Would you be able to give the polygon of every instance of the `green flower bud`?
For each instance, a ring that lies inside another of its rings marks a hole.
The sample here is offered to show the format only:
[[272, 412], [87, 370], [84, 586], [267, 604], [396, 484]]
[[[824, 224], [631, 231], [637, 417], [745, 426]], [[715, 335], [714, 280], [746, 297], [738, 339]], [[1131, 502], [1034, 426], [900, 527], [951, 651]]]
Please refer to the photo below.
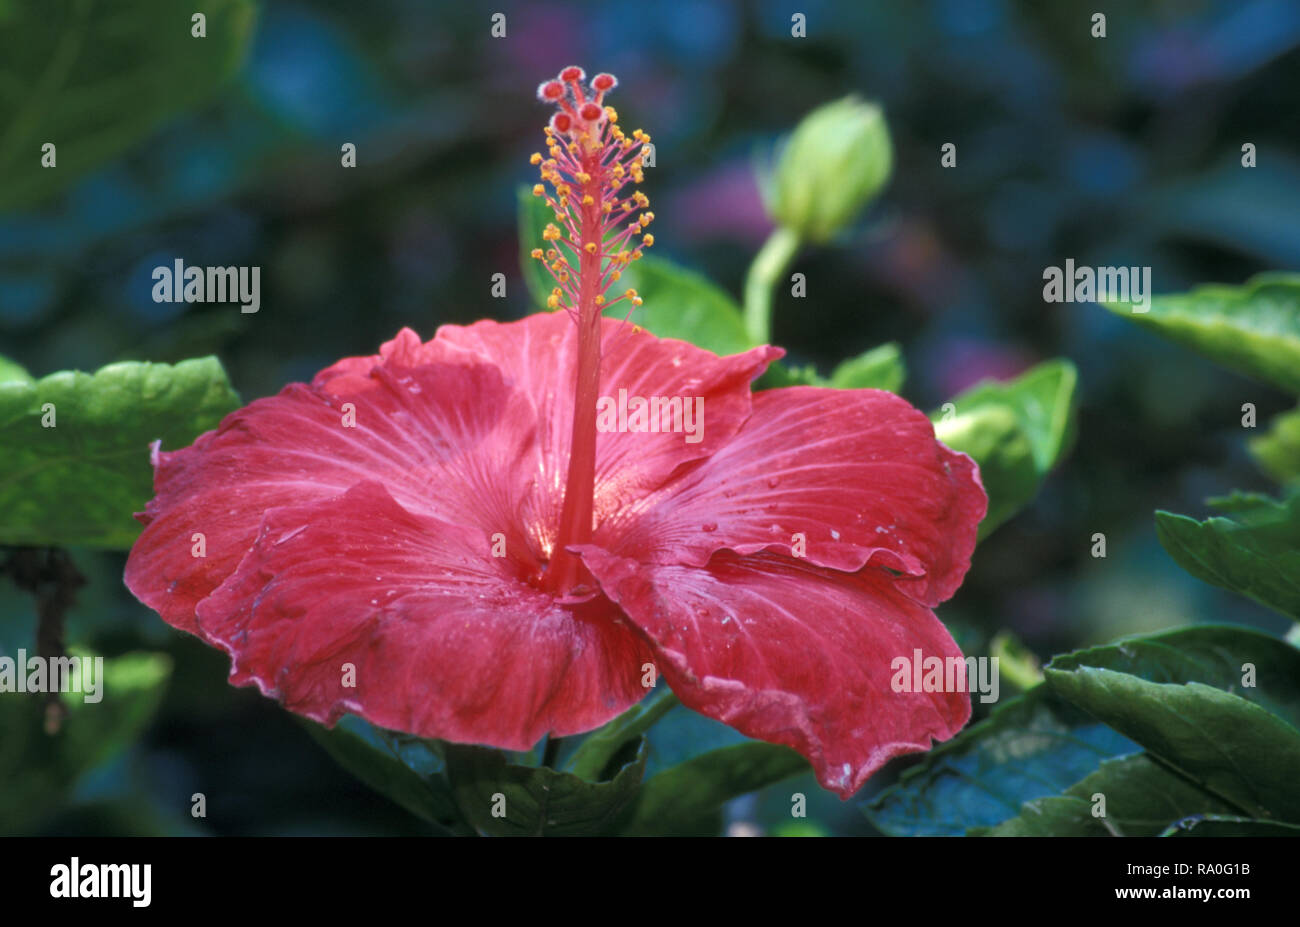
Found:
[[781, 147], [774, 170], [762, 183], [766, 208], [775, 222], [796, 232], [804, 241], [825, 242], [850, 223], [887, 182], [892, 166], [892, 146], [881, 107], [851, 96], [820, 106], [805, 117]]

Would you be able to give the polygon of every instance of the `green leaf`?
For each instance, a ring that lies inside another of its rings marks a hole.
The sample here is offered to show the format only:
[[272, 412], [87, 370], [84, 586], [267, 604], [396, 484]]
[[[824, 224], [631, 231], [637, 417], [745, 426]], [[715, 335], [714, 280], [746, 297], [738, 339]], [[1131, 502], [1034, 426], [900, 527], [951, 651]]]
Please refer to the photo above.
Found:
[[1070, 361], [1058, 359], [1042, 363], [1009, 382], [982, 381], [932, 414], [938, 438], [953, 449], [967, 453], [979, 464], [981, 477], [989, 497], [989, 511], [979, 529], [982, 539], [1031, 500], [1072, 440], [1075, 426], [1073, 399], [1078, 373]]
[[[237, 69], [250, 40], [255, 11], [253, 0], [207, 0], [201, 8], [206, 17], [206, 38], [191, 37], [193, 9], [170, 0], [137, 0], [129, 4], [76, 0], [48, 0], [18, 5], [18, 13], [0, 20], [0, 111], [6, 114], [0, 125], [0, 211], [28, 206], [61, 190], [95, 166], [137, 144], [166, 119], [208, 98]], [[42, 166], [43, 145], [55, 144], [56, 166]]]
[[[1064, 672], [1080, 665], [1132, 674], [1154, 683], [1198, 683], [1215, 687], [1250, 701], [1300, 730], [1300, 650], [1268, 634], [1238, 626], [1196, 625], [1123, 640], [1055, 657], [1046, 669]], [[1253, 669], [1253, 678], [1246, 678], [1246, 663]]]
[[171, 365], [136, 362], [113, 363], [92, 374], [70, 371], [52, 374], [34, 382], [0, 382], [0, 430], [5, 435], [0, 464], [0, 544], [48, 546], [87, 546], [122, 549], [130, 547], [141, 528], [132, 516], [152, 495], [152, 470], [149, 457], [149, 442], [161, 439], [164, 450], [184, 446], [240, 405], [219, 362], [212, 356]]
[[1178, 564], [1200, 580], [1241, 594], [1296, 621], [1300, 621], [1300, 492], [1279, 503], [1259, 494], [1238, 494], [1223, 500], [1212, 500], [1226, 515], [1199, 522], [1192, 518], [1163, 511], [1156, 512], [1156, 527], [1160, 542]]
[[1300, 480], [1300, 407], [1294, 410], [1275, 417], [1267, 434], [1250, 440], [1248, 444], [1249, 451], [1261, 468], [1278, 482], [1287, 483]]
[[[630, 324], [640, 325], [660, 337], [685, 340], [718, 354], [731, 354], [745, 351], [751, 347], [738, 306], [733, 298], [699, 274], [676, 265], [669, 261], [648, 254], [628, 265], [610, 291], [610, 298], [615, 298], [630, 288], [636, 289], [644, 304], [630, 315]], [[537, 307], [544, 310], [547, 297], [555, 283], [540, 262], [530, 257], [531, 249], [543, 246], [542, 231], [548, 222], [554, 221], [554, 214], [541, 198], [533, 196], [529, 188], [521, 187], [518, 194], [521, 263], [525, 281]], [[626, 301], [609, 306], [607, 315], [623, 319], [633, 307]]]
[[842, 389], [853, 389], [872, 388], [898, 393], [901, 389], [906, 377], [906, 369], [898, 343], [889, 342], [839, 364], [831, 375], [829, 386]]
[[486, 748], [445, 744], [448, 776], [461, 813], [480, 833], [497, 836], [569, 836], [613, 834], [628, 814], [640, 788], [646, 762], [645, 742], [634, 744], [635, 751], [610, 780], [593, 782], [543, 766], [534, 767], [511, 764], [500, 751]]
[[0, 383], [11, 382], [15, 381], [28, 383], [32, 382], [32, 378], [28, 372], [19, 364], [7, 358], [0, 356]]
[[[172, 670], [172, 661], [165, 654], [137, 652], [103, 660], [103, 677], [93, 677], [100, 685], [97, 702], [86, 702], [81, 692], [66, 692], [60, 697], [68, 712], [57, 733], [48, 734], [45, 729], [45, 700], [43, 694], [10, 692], [0, 697], [0, 788], [0, 833], [13, 834], [29, 833], [65, 802], [66, 797], [83, 775], [121, 754], [138, 739], [155, 715]], [[72, 650], [68, 656], [91, 658], [86, 651]]]
[[770, 364], [765, 372], [754, 384], [754, 390], [761, 390], [804, 385], [826, 387], [831, 384], [827, 379], [819, 375], [814, 364], [807, 364], [800, 366], [789, 366], [775, 360]]
[[1135, 313], [1128, 303], [1104, 303], [1106, 308], [1195, 351], [1224, 366], [1300, 394], [1300, 274], [1271, 273], [1257, 276], [1240, 286], [1208, 285], [1187, 292], [1154, 297], [1147, 313]]
[[[1134, 755], [1103, 761], [1099, 769], [1066, 791], [1063, 795], [1034, 800], [1025, 804], [1019, 815], [993, 828], [972, 830], [972, 836], [1159, 836], [1173, 823], [1193, 815], [1231, 815], [1233, 807], [1172, 772], [1144, 753]], [[1104, 796], [1103, 807], [1093, 796]], [[1104, 807], [1104, 817], [1095, 813]]]
[[969, 828], [994, 825], [1018, 814], [1024, 802], [1056, 795], [1098, 768], [1101, 761], [1137, 752], [1138, 745], [1039, 686], [996, 707], [987, 718], [929, 752], [896, 783], [861, 808], [875, 827], [888, 835], [951, 836], [964, 834]]
[[438, 744], [410, 735], [380, 729], [357, 717], [348, 714], [331, 729], [309, 721], [302, 722], [308, 732], [338, 764], [376, 791], [411, 813], [447, 832], [466, 832], [445, 774], [446, 765], [438, 750]]
[[1045, 668], [1046, 684], [1059, 695], [1143, 746], [1154, 758], [1247, 816], [1300, 822], [1300, 793], [1294, 788], [1300, 777], [1300, 651], [1273, 637], [1239, 628], [1194, 627], [1128, 640], [1059, 657]]
[[1300, 825], [1231, 816], [1193, 816], [1170, 825], [1160, 836], [1182, 837], [1300, 837]]
[[652, 776], [642, 788], [632, 819], [623, 829], [623, 833], [632, 835], [717, 836], [722, 828], [722, 806], [732, 799], [807, 771], [808, 763], [787, 747], [752, 741], [708, 752]]
[[[740, 353], [751, 347], [737, 303], [726, 293], [703, 276], [664, 259], [648, 255], [628, 266], [615, 286], [614, 296], [627, 288], [635, 288], [645, 303], [631, 315], [631, 322], [642, 326], [661, 338], [672, 338], [687, 341], [720, 355]], [[605, 314], [623, 318], [630, 307], [623, 302], [609, 308]]]

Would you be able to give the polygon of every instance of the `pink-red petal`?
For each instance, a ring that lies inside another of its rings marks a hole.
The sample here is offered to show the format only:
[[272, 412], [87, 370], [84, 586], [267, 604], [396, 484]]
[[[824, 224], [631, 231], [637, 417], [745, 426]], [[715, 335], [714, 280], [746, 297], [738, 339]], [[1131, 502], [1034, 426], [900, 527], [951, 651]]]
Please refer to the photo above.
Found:
[[490, 555], [473, 530], [405, 510], [378, 482], [362, 482], [338, 497], [309, 505], [278, 508], [265, 516], [254, 547], [235, 574], [197, 607], [203, 636], [232, 655], [231, 683], [256, 686], [294, 711], [330, 725], [345, 713], [355, 713], [381, 726], [424, 736], [517, 750], [527, 749], [546, 733], [562, 735], [591, 730], [645, 696], [642, 665], [654, 659], [641, 636], [605, 598], [578, 609], [563, 608], [515, 578], [508, 564]]
[[912, 661], [918, 648], [925, 657], [961, 658], [960, 651], [944, 627], [926, 607], [899, 591], [883, 572], [869, 568], [851, 575], [768, 552], [743, 557], [727, 551], [716, 554], [704, 568], [672, 564], [649, 566], [584, 545], [583, 558], [606, 592], [655, 645], [660, 671], [684, 704], [758, 739], [790, 746], [809, 759], [821, 785], [847, 798], [892, 756], [929, 749], [933, 741], [951, 738], [970, 717], [970, 700], [964, 692], [895, 691], [895, 659]]
[[[676, 468], [714, 453], [725, 446], [751, 412], [751, 384], [782, 351], [765, 346], [724, 358], [685, 342], [660, 338], [617, 320], [603, 319], [601, 393], [615, 402], [621, 389], [628, 397], [701, 399], [705, 413], [700, 441], [687, 441], [685, 432], [603, 432], [598, 434], [593, 518], [597, 523], [661, 485]], [[571, 439], [576, 341], [572, 322], [564, 312], [534, 315], [510, 324], [482, 321], [466, 327], [442, 326], [435, 341], [500, 368], [509, 383], [531, 398], [536, 407], [540, 476], [529, 519], [536, 524], [558, 526]]]
[[506, 383], [495, 367], [463, 359], [411, 367], [385, 363], [328, 379], [323, 385], [292, 384], [276, 396], [258, 400], [226, 417], [219, 427], [178, 452], [155, 453], [155, 495], [140, 518], [146, 526], [130, 553], [125, 578], [129, 589], [170, 623], [195, 634], [194, 607], [233, 571], [252, 545], [264, 513], [274, 507], [325, 500], [366, 479], [379, 479], [407, 509], [477, 528], [484, 548], [493, 533], [505, 533], [511, 557], [523, 568], [541, 540], [527, 537], [520, 512], [535, 477], [535, 426], [531, 404]]
[[703, 566], [718, 549], [747, 554], [770, 548], [801, 557], [813, 564], [854, 573], [868, 563], [900, 573], [899, 586], [930, 606], [952, 596], [966, 572], [987, 501], [973, 460], [938, 443], [929, 419], [898, 396], [882, 391], [794, 387], [760, 392], [754, 396], [752, 413], [732, 440], [706, 460], [602, 523], [594, 542], [616, 554], [657, 563]]

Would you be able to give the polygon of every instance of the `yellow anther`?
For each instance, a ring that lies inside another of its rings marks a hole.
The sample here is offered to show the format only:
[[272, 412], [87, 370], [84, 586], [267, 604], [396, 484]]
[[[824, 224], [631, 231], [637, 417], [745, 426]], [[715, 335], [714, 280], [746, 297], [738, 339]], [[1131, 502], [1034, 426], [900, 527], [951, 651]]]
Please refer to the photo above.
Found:
[[633, 250], [631, 257], [632, 260], [639, 260], [642, 256], [642, 252], [640, 248]]
[[638, 207], [644, 208], [649, 206], [649, 198], [642, 192], [638, 190], [633, 193], [633, 199]]
[[628, 288], [625, 292], [625, 297], [629, 299], [636, 299], [638, 295], [636, 288]]
[[556, 241], [560, 239], [561, 235], [559, 228], [555, 225], [549, 222], [544, 229], [543, 234], [544, 240], [551, 241]]
[[611, 212], [613, 207], [613, 202], [607, 201], [602, 204], [602, 212], [607, 214]]
[[532, 259], [541, 259], [543, 255], [543, 250], [539, 248], [535, 248], [530, 252]]
[[591, 176], [587, 172], [579, 171], [574, 175], [574, 179], [581, 184], [586, 184], [590, 182]]
[[533, 195], [539, 197], [544, 195], [545, 189], [543, 185], [539, 183], [540, 184], [535, 184], [532, 190]]
[[621, 272], [616, 270], [611, 272], [611, 283], [619, 280], [621, 276]]
[[643, 332], [644, 330], [640, 325], [634, 325], [632, 331], [633, 334], [638, 334]]
[[585, 206], [594, 205], [594, 198], [589, 194], [585, 194], [582, 200], [582, 204]]
[[569, 275], [567, 272], [560, 270], [560, 265], [557, 263], [554, 268], [557, 272], [557, 279], [562, 283], [569, 281]]
[[605, 300], [603, 295], [597, 294], [594, 301], [596, 305], [603, 305]]
[[612, 124], [617, 122], [618, 118], [617, 111], [611, 106], [606, 106], [605, 111], [608, 121]]
[[643, 236], [642, 243], [644, 247], [651, 247], [654, 243], [654, 236], [651, 234], [647, 234]]
[[534, 152], [530, 157], [530, 164], [535, 165], [539, 165], [542, 161], [542, 155], [538, 152]]
[[554, 295], [550, 295], [547, 300], [547, 306], [553, 309], [558, 307], [559, 303], [559, 299]]
[[626, 171], [621, 164], [615, 164], [611, 172], [612, 177], [616, 179], [620, 179], [625, 176]]
[[547, 250], [545, 254], [547, 261], [555, 261], [558, 255], [558, 251], [552, 248]]
[[597, 246], [595, 242], [588, 242], [584, 247], [585, 251], [590, 254], [596, 254]]

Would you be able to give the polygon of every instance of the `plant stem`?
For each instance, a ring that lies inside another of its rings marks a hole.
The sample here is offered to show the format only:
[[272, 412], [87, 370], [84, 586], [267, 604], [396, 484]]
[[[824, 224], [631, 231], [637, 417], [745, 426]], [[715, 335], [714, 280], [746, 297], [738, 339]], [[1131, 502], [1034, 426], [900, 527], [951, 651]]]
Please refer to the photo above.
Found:
[[[0, 566], [0, 574], [8, 571], [16, 586], [36, 597], [37, 613], [36, 643], [38, 655], [46, 661], [64, 657], [64, 623], [66, 612], [75, 604], [76, 590], [86, 582], [66, 551], [56, 548], [13, 548]], [[66, 709], [57, 692], [52, 691], [46, 695], [46, 732], [52, 735], [58, 732], [66, 715]]]
[[744, 319], [747, 332], [753, 344], [765, 344], [770, 342], [773, 290], [801, 245], [798, 233], [788, 228], [778, 225], [755, 257], [747, 274], [744, 291]]

